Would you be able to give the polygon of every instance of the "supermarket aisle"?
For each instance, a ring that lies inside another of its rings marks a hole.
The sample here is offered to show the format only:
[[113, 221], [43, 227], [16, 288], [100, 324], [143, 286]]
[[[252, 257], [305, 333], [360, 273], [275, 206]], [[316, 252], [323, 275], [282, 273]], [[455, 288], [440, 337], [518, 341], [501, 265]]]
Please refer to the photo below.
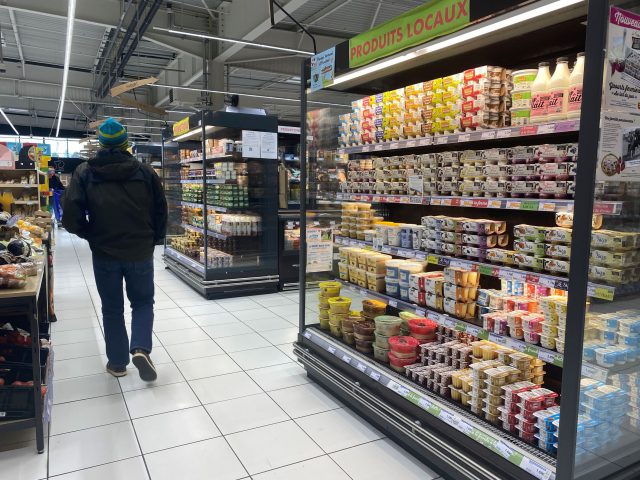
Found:
[[141, 382], [135, 369], [119, 381], [106, 373], [103, 334], [99, 320], [100, 304], [92, 274], [90, 252], [86, 243], [60, 230], [56, 252], [56, 304], [59, 321], [52, 327], [55, 350], [54, 410], [47, 453], [36, 456], [33, 435], [15, 435], [0, 440], [0, 469], [2, 476], [16, 480], [37, 480], [47, 478], [66, 480], [138, 479], [171, 480], [176, 478], [230, 480], [248, 478], [259, 480], [317, 479], [330, 480], [403, 478], [425, 480], [435, 478], [435, 474], [372, 428], [311, 382], [291, 352], [297, 331], [297, 292], [213, 301], [206, 301], [165, 270], [158, 251], [156, 266], [156, 314], [153, 358], [160, 377], [153, 385]]

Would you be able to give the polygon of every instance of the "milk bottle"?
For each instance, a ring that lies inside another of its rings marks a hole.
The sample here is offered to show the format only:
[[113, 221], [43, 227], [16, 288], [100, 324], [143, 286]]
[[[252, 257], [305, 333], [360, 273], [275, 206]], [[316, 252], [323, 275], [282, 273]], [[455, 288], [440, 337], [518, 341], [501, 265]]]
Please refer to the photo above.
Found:
[[559, 57], [557, 61], [556, 67], [553, 75], [548, 83], [548, 94], [549, 98], [547, 116], [547, 121], [557, 121], [567, 119], [567, 113], [569, 92], [569, 81], [570, 75], [567, 57]]
[[583, 52], [577, 54], [577, 59], [570, 77], [569, 80], [569, 94], [567, 112], [567, 118], [580, 118], [582, 98], [584, 66], [585, 57]]
[[548, 83], [550, 80], [549, 62], [540, 62], [538, 72], [531, 88], [531, 99], [531, 115], [530, 119], [531, 123], [541, 123], [547, 121], [548, 109]]

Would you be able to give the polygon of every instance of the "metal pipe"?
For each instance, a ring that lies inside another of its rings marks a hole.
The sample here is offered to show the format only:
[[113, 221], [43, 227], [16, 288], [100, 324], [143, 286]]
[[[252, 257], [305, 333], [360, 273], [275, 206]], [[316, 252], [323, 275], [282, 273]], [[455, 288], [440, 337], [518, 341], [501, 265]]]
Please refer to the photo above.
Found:
[[23, 73], [23, 77], [26, 78], [26, 70], [25, 57], [23, 53], [22, 43], [19, 34], [17, 27], [17, 24], [15, 16], [14, 10], [10, 8], [9, 13], [11, 24], [16, 42], [19, 55], [21, 62]]

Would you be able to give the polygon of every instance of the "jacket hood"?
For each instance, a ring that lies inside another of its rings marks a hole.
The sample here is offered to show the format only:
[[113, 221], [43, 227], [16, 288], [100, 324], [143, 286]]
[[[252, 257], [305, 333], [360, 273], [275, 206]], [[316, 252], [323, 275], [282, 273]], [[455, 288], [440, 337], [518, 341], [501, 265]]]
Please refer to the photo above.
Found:
[[141, 164], [132, 155], [127, 152], [122, 151], [118, 149], [102, 149], [97, 152], [96, 156], [88, 161], [89, 168], [102, 179], [110, 181], [122, 181], [128, 179], [137, 173]]

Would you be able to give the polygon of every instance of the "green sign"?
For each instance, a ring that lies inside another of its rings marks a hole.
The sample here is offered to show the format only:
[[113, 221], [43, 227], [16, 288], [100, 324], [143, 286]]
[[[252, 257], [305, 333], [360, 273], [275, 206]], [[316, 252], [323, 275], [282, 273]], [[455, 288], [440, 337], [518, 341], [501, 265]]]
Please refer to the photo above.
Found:
[[405, 49], [409, 47], [424, 43], [429, 40], [452, 32], [462, 28], [470, 22], [470, 0], [433, 0], [422, 6], [414, 9], [373, 29], [356, 36], [349, 41], [349, 64], [350, 68], [358, 67]]

